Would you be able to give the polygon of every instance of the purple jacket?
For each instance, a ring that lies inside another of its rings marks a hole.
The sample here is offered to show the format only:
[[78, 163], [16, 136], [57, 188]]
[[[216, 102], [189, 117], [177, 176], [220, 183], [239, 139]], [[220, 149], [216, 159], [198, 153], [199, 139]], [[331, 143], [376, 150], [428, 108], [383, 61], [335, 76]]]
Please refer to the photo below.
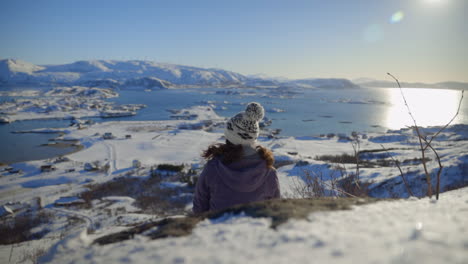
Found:
[[252, 155], [243, 157], [243, 159], [228, 165], [223, 164], [218, 158], [214, 158], [207, 163], [200, 176], [197, 183], [193, 201], [193, 213], [199, 213], [212, 210], [220, 210], [234, 205], [280, 197], [279, 185], [276, 170], [271, 168], [267, 168], [265, 161], [255, 153]]

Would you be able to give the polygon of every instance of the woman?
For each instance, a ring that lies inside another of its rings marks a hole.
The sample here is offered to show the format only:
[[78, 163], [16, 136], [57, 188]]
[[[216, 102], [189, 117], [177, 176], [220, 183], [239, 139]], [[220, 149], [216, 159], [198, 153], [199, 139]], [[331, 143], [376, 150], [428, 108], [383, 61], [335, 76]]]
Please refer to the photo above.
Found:
[[197, 182], [193, 203], [193, 213], [201, 213], [206, 211], [223, 209], [238, 204], [264, 200], [280, 197], [279, 185], [276, 171], [273, 167], [274, 159], [272, 152], [264, 147], [257, 145], [257, 138], [259, 134], [259, 127], [258, 122], [264, 117], [264, 108], [258, 103], [253, 102], [248, 105], [245, 111], [239, 113], [227, 122], [224, 134], [226, 139], [226, 143], [212, 145], [201, 155], [208, 161]]

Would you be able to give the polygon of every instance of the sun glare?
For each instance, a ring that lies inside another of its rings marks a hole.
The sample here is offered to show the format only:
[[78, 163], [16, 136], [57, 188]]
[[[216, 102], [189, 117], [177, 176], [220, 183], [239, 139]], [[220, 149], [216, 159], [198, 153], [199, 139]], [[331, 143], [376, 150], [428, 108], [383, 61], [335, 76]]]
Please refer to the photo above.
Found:
[[[422, 126], [431, 126], [444, 125], [455, 115], [460, 98], [460, 94], [458, 91], [450, 90], [442, 90], [417, 88], [419, 89], [403, 89], [409, 107], [418, 124]], [[387, 95], [392, 106], [389, 109], [386, 115], [386, 125], [388, 128], [395, 129], [413, 125], [412, 119], [410, 117], [401, 95], [399, 89], [389, 89]]]
[[446, 1], [444, 0], [424, 0], [425, 3], [434, 4], [438, 4]]

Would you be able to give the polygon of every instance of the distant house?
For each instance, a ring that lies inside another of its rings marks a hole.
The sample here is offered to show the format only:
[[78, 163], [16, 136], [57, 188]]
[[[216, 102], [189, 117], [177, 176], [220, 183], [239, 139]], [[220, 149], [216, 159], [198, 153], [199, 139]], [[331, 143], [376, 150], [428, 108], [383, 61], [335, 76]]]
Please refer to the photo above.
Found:
[[141, 166], [141, 162], [138, 160], [133, 160], [133, 164], [132, 162], [134, 168], [140, 168]]
[[50, 172], [55, 170], [56, 168], [54, 166], [50, 165], [42, 165], [40, 168], [41, 172]]
[[103, 139], [107, 140], [108, 139], [113, 139], [116, 137], [110, 132], [106, 132], [105, 134], [104, 132]]
[[85, 163], [84, 166], [84, 170], [89, 171], [95, 171], [100, 169], [100, 167], [99, 163], [95, 162], [93, 163]]
[[83, 123], [82, 122], [81, 120], [76, 118], [77, 117], [72, 117], [72, 119], [70, 121], [70, 126], [79, 126]]
[[82, 204], [86, 201], [75, 196], [64, 196], [66, 197], [61, 197], [53, 203], [55, 204], [53, 205], [60, 206], [69, 206]]
[[60, 156], [53, 162], [58, 163], [63, 162], [67, 162], [71, 160], [67, 157], [61, 156]]

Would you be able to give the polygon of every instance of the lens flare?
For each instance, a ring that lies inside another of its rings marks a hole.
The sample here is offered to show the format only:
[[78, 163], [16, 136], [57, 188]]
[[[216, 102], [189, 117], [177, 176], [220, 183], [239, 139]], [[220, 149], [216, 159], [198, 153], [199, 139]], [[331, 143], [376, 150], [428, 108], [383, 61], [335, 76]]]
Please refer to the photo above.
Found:
[[400, 11], [395, 12], [391, 17], [390, 22], [391, 23], [393, 24], [401, 22], [403, 20], [404, 16], [404, 12]]

